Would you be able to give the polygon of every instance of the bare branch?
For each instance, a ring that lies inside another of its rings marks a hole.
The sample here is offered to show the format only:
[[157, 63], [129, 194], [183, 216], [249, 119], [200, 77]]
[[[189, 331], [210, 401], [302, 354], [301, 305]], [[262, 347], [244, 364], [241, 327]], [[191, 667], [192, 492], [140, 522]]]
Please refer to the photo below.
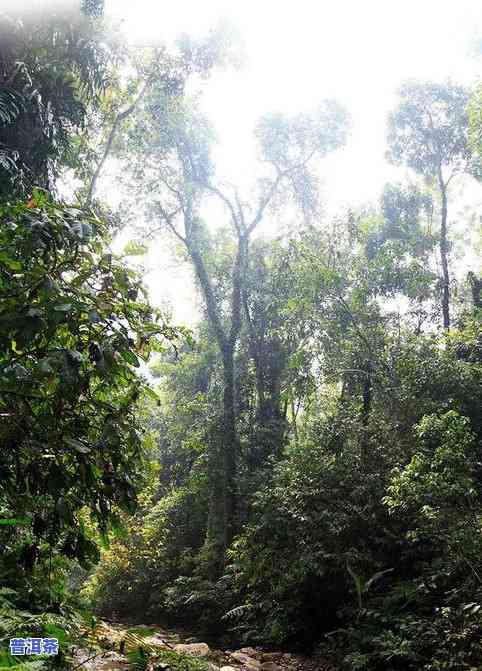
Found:
[[183, 211], [181, 206], [169, 214], [159, 203], [158, 208], [165, 223], [171, 232], [188, 248], [188, 244], [186, 238], [181, 235], [174, 226], [173, 221], [177, 214]]
[[247, 231], [249, 235], [252, 232], [260, 222], [262, 218], [267, 207], [274, 196], [278, 188], [279, 184], [285, 175], [287, 173], [279, 173], [276, 179], [273, 183], [267, 195], [261, 202], [258, 208], [258, 210], [250, 225], [248, 226]]
[[258, 208], [258, 210], [250, 225], [248, 226], [247, 231], [248, 236], [253, 231], [260, 222], [268, 205], [274, 196], [278, 188], [280, 183], [285, 177], [289, 176], [298, 170], [304, 167], [309, 162], [316, 152], [316, 147], [310, 153], [303, 161], [290, 167], [283, 171], [279, 171], [278, 167], [276, 169], [278, 173], [276, 178], [272, 184], [267, 195], [262, 200]]
[[158, 179], [159, 179], [164, 186], [175, 195], [178, 200], [180, 204], [180, 208], [182, 209], [183, 201], [183, 197], [181, 192], [169, 183], [166, 179], [159, 175]]
[[203, 184], [203, 186], [216, 195], [223, 201], [228, 208], [231, 214], [232, 219], [235, 227], [238, 234], [241, 235], [243, 231], [241, 229], [240, 223], [234, 207], [232, 203], [226, 195], [219, 189], [215, 187], [208, 183]]

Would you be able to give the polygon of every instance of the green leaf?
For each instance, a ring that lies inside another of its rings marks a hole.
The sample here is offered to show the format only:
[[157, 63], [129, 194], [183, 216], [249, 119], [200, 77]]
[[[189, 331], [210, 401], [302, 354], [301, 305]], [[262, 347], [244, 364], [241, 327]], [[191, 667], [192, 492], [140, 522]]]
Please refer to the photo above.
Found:
[[22, 270], [22, 264], [21, 262], [11, 258], [9, 255], [3, 252], [0, 255], [0, 264], [2, 264], [11, 270], [18, 271]]
[[160, 399], [158, 395], [151, 387], [147, 386], [146, 386], [143, 391], [150, 398], [157, 402], [160, 402]]
[[147, 246], [144, 245], [136, 241], [129, 241], [124, 248], [123, 254], [129, 256], [141, 256], [147, 254]]
[[138, 359], [135, 355], [134, 353], [129, 350], [125, 350], [120, 352], [121, 357], [127, 362], [132, 365], [136, 367], [140, 367], [140, 363]]
[[82, 454], [87, 454], [91, 452], [91, 448], [70, 437], [64, 437], [63, 440], [65, 444], [74, 449], [78, 452]]

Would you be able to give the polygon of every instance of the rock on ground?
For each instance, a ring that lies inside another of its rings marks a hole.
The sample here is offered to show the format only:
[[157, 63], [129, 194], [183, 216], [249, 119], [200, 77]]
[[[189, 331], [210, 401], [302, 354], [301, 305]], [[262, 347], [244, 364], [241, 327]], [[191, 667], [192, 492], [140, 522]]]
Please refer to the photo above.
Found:
[[244, 654], [252, 658], [260, 660], [262, 656], [262, 653], [252, 647], [244, 647], [240, 649], [237, 652]]
[[261, 671], [280, 671], [281, 667], [276, 662], [272, 661], [266, 661], [261, 664]]
[[231, 653], [230, 657], [234, 660], [239, 663], [245, 668], [249, 671], [259, 671], [261, 666], [261, 662], [240, 651], [235, 652]]
[[282, 659], [283, 653], [279, 652], [264, 652], [266, 653], [262, 653], [262, 661], [265, 662], [278, 662]]
[[209, 646], [205, 643], [200, 643], [178, 644], [174, 645], [174, 650], [177, 652], [194, 656], [205, 657], [210, 654], [210, 650]]

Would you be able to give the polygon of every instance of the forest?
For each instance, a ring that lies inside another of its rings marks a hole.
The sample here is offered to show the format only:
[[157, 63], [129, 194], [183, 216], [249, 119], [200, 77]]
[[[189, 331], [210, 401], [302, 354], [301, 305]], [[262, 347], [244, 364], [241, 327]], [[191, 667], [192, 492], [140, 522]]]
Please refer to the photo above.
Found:
[[[393, 80], [394, 103], [384, 121], [385, 159], [400, 179], [386, 179], [374, 200], [327, 208], [322, 176], [351, 145], [355, 111], [311, 83], [317, 102], [308, 110], [280, 111], [278, 105], [255, 121], [252, 130], [255, 157], [236, 185], [222, 174], [218, 135], [202, 100], [212, 78], [244, 68], [238, 38], [220, 23], [203, 35], [145, 45], [131, 44], [101, 0], [84, 0], [32, 10], [0, 7], [0, 668], [162, 671], [482, 670], [482, 220], [479, 208], [460, 205], [467, 191], [480, 200], [482, 173], [482, 79], [461, 83], [451, 78]], [[166, 299], [170, 284], [184, 284], [192, 300], [179, 320], [178, 305]], [[33, 647], [39, 639], [58, 642], [57, 655]], [[165, 254], [174, 260], [168, 273], [161, 264]]]

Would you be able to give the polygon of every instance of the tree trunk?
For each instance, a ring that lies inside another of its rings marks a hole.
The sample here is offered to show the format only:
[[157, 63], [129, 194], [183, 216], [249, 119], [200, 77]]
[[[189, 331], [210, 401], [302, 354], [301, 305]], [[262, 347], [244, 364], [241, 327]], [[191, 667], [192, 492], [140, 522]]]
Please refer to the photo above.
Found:
[[206, 533], [201, 561], [206, 577], [212, 580], [216, 580], [222, 572], [224, 565], [224, 520], [225, 516], [224, 509], [225, 498], [223, 453], [223, 427], [217, 426], [212, 432], [208, 447], [209, 504]]
[[[237, 511], [236, 498], [236, 468], [237, 444], [235, 397], [234, 353], [241, 326], [241, 286], [247, 249], [247, 239], [241, 238], [238, 243], [238, 251], [233, 269], [233, 283], [231, 299], [231, 314], [229, 334], [225, 333], [218, 311], [216, 300], [205, 264], [196, 243], [195, 221], [190, 227], [191, 235], [187, 242], [187, 247], [197, 275], [205, 301], [209, 323], [214, 333], [222, 357], [223, 369], [223, 406], [222, 433], [220, 437], [221, 453], [213, 456], [222, 462], [219, 481], [214, 480], [211, 484], [217, 491], [211, 491], [211, 501], [206, 542], [212, 549], [214, 554], [221, 553], [223, 558], [236, 532], [236, 517]], [[222, 496], [222, 510], [219, 504]], [[217, 557], [212, 558], [218, 564]], [[218, 519], [222, 514], [222, 520]]]
[[369, 421], [370, 419], [372, 400], [372, 368], [371, 363], [369, 360], [366, 365], [366, 372], [363, 384], [362, 398], [363, 402], [362, 407], [362, 425], [361, 448], [361, 459], [362, 465], [367, 466], [369, 456], [368, 451], [369, 447], [368, 442]]
[[448, 255], [447, 230], [447, 188], [439, 171], [439, 185], [441, 193], [441, 202], [442, 206], [441, 215], [440, 246], [440, 250], [442, 273], [442, 304], [443, 328], [447, 330], [450, 328], [450, 292], [449, 275], [447, 253]]
[[254, 364], [257, 396], [257, 405], [255, 422], [254, 445], [250, 451], [248, 465], [252, 471], [262, 466], [269, 456], [280, 454], [286, 430], [286, 420], [281, 408], [281, 380], [286, 364], [286, 356], [282, 344], [275, 338], [267, 336], [268, 324], [264, 319], [259, 320], [255, 326], [249, 309], [247, 291], [243, 291], [243, 301], [248, 329], [248, 341], [250, 356]]
[[237, 443], [235, 405], [234, 356], [233, 350], [230, 346], [223, 354], [223, 375], [224, 379], [223, 400], [223, 454], [224, 476], [224, 549], [228, 548], [232, 541], [236, 530], [236, 461]]

